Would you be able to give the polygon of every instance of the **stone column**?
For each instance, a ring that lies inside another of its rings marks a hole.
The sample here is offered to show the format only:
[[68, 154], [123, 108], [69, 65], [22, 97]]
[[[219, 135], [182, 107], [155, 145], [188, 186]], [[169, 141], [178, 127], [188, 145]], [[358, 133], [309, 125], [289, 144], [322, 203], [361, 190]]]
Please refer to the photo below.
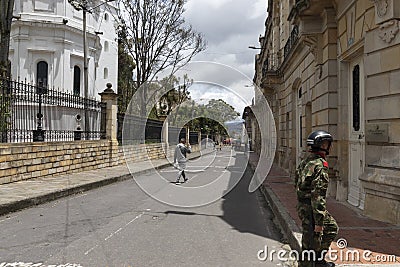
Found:
[[162, 146], [166, 157], [171, 154], [170, 148], [169, 145], [169, 133], [168, 135], [169, 129], [169, 123], [167, 117], [167, 115], [159, 115], [159, 119], [163, 122], [163, 125], [161, 135], [161, 146]]
[[107, 83], [107, 89], [106, 89], [101, 93], [98, 94], [101, 96], [101, 102], [105, 103], [107, 104], [106, 109], [106, 139], [109, 140], [113, 141], [117, 141], [117, 115], [118, 111], [117, 100], [117, 94], [113, 91], [111, 83]]
[[114, 166], [118, 165], [119, 159], [119, 152], [118, 154], [119, 147], [117, 137], [117, 115], [118, 111], [117, 98], [117, 94], [113, 91], [111, 82], [106, 84], [107, 88], [103, 92], [98, 94], [101, 96], [101, 102], [106, 103], [106, 128], [105, 126], [106, 133], [105, 135], [107, 140], [109, 140], [109, 152], [110, 150], [109, 157], [109, 166]]
[[163, 122], [163, 126], [161, 136], [161, 142], [165, 144], [168, 148], [169, 142], [169, 138], [168, 133], [169, 123], [166, 115], [159, 115], [159, 120]]
[[198, 140], [199, 148], [201, 151], [201, 140], [202, 142], [201, 137], [201, 131], [199, 131], [198, 134]]

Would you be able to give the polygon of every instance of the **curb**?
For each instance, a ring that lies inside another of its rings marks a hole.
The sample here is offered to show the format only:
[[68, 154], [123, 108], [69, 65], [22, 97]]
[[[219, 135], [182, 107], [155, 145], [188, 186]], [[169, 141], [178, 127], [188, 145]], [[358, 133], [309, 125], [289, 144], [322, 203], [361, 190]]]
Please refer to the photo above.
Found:
[[[301, 231], [294, 220], [290, 216], [286, 209], [273, 191], [265, 185], [260, 186], [260, 190], [271, 209], [279, 225], [278, 225], [287, 239], [289, 245], [293, 250], [301, 251]], [[400, 264], [397, 263], [393, 264], [344, 264], [336, 264], [336, 266], [341, 267], [400, 267]], [[255, 166], [249, 162], [250, 167], [254, 172]]]
[[[260, 186], [260, 190], [271, 209], [276, 219], [277, 219], [278, 225], [287, 239], [287, 241], [291, 248], [301, 252], [301, 232], [295, 221], [291, 218], [288, 212], [274, 192], [271, 189], [264, 185]], [[254, 171], [256, 166], [249, 162], [250, 167], [254, 173]]]
[[291, 248], [301, 252], [301, 232], [295, 221], [291, 218], [289, 214], [276, 195], [273, 191], [265, 186], [262, 186], [260, 189], [277, 220], [279, 224], [279, 226], [282, 230]]
[[60, 190], [41, 195], [28, 198], [12, 202], [6, 204], [0, 205], [0, 216], [20, 210], [41, 204], [52, 201], [57, 199], [87, 191], [114, 183], [127, 180], [132, 178], [132, 175], [141, 175], [149, 173], [155, 170], [161, 169], [167, 167], [171, 165], [170, 163], [166, 163], [155, 167], [135, 172], [136, 173], [121, 174], [123, 175], [106, 178], [102, 180], [87, 183], [68, 188], [60, 189]]
[[[15, 201], [1, 205], [0, 206], [0, 216], [34, 206], [42, 204], [61, 198], [80, 193], [93, 189], [98, 188], [111, 184], [118, 182], [124, 181], [132, 178], [132, 175], [136, 176], [145, 174], [150, 173], [156, 170], [162, 169], [172, 165], [171, 163], [167, 162], [157, 166], [132, 173], [127, 173], [117, 176], [106, 178], [105, 179], [74, 186], [73, 187], [61, 189], [53, 192], [24, 199]], [[189, 160], [199, 158], [203, 155], [201, 154], [194, 156], [189, 158]], [[212, 152], [202, 154], [205, 155]]]

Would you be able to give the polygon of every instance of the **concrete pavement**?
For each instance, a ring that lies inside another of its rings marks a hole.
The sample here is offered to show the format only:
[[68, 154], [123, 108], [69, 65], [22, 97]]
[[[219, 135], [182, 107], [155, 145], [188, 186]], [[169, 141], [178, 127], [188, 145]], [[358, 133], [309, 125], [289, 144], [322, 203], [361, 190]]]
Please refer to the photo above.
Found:
[[[393, 225], [368, 218], [362, 215], [359, 210], [345, 203], [338, 202], [334, 199], [328, 199], [327, 207], [329, 211], [337, 221], [339, 226], [339, 232], [336, 242], [330, 247], [338, 252], [332, 254], [332, 259], [338, 266], [400, 266], [400, 226]], [[287, 238], [288, 242], [293, 249], [299, 250], [301, 246], [301, 223], [297, 215], [296, 207], [297, 201], [292, 179], [286, 172], [275, 165], [273, 165], [261, 189], [277, 219], [279, 224]], [[257, 153], [249, 153], [249, 162], [254, 170], [259, 160]], [[268, 173], [265, 169], [263, 173]]]
[[231, 154], [231, 150], [225, 149], [190, 162], [188, 168], [189, 181], [179, 186], [171, 184], [176, 178], [177, 172], [171, 167], [137, 176], [133, 179], [123, 181], [20, 211], [0, 218], [0, 241], [0, 266], [117, 266], [284, 266], [274, 254], [270, 257], [265, 248], [269, 251], [282, 249], [281, 237], [272, 220], [272, 215], [260, 192], [248, 193], [248, 186], [252, 172], [247, 168], [243, 177], [233, 189], [212, 203], [192, 208], [167, 205], [146, 194], [139, 185], [138, 181], [155, 181], [161, 177], [166, 181], [165, 186], [154, 193], [160, 195], [175, 193], [176, 189], [186, 191], [223, 179], [222, 174], [230, 174], [230, 178], [225, 187], [236, 182], [236, 175], [242, 163], [246, 164], [246, 156], [241, 152]]
[[[123, 180], [130, 179], [132, 175], [137, 176], [150, 172], [154, 170], [170, 166], [170, 162], [166, 159], [158, 159], [160, 160], [144, 161], [135, 163], [131, 168], [131, 173], [125, 164], [113, 167], [99, 169], [65, 175], [61, 175], [50, 177], [26, 180], [7, 184], [0, 184], [0, 216], [12, 212], [59, 198], [74, 194]], [[201, 156], [200, 152], [194, 152], [189, 155], [190, 160]], [[208, 149], [201, 152], [203, 154], [212, 152], [212, 150]]]
[[[338, 202], [333, 199], [328, 199], [328, 209], [338, 222], [340, 228], [338, 239], [347, 240], [346, 248], [342, 249], [337, 248], [343, 243], [333, 243], [333, 249], [339, 249], [343, 255], [334, 261], [340, 266], [400, 266], [400, 250], [399, 246], [400, 234], [400, 227], [370, 219], [361, 215], [359, 211], [343, 203]], [[66, 196], [119, 181], [126, 180], [132, 177], [127, 167], [126, 165], [101, 169], [67, 175], [58, 176], [42, 179], [35, 179], [0, 185], [0, 215], [15, 211]], [[286, 172], [274, 165], [261, 189], [261, 190], [272, 209], [292, 248], [299, 249], [301, 237], [300, 223], [295, 209], [296, 201], [292, 180]], [[134, 165], [132, 171], [134, 177], [171, 165], [166, 159], [139, 162]], [[255, 153], [249, 153], [250, 165], [255, 166], [259, 160]], [[348, 253], [358, 251], [360, 258], [355, 260], [346, 260]], [[200, 153], [191, 153], [191, 158], [199, 157]], [[367, 260], [361, 256], [365, 253], [369, 254]]]

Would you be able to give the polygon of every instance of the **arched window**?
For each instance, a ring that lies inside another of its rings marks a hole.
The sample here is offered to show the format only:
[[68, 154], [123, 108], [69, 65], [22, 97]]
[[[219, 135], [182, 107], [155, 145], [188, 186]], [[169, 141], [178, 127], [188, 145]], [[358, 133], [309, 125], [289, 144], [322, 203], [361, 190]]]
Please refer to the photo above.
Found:
[[104, 43], [104, 51], [107, 52], [109, 51], [109, 43], [110, 42], [106, 41]]
[[104, 68], [104, 79], [108, 79], [108, 68]]
[[41, 93], [47, 93], [48, 81], [48, 66], [47, 62], [43, 61], [41, 61], [37, 63], [37, 77], [36, 84], [37, 82], [37, 87], [41, 89]]
[[74, 70], [73, 87], [73, 91], [74, 95], [80, 95], [81, 81], [81, 68], [80, 70], [79, 66], [74, 66]]

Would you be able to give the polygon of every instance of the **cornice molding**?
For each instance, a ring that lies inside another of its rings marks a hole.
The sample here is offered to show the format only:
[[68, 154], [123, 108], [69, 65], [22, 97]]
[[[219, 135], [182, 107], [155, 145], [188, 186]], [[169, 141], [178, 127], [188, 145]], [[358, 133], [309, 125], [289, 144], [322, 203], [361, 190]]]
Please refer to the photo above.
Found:
[[303, 11], [309, 8], [310, 6], [310, 0], [299, 0], [301, 1], [296, 1], [296, 3], [291, 10], [288, 17], [288, 21], [292, 21], [295, 18]]

